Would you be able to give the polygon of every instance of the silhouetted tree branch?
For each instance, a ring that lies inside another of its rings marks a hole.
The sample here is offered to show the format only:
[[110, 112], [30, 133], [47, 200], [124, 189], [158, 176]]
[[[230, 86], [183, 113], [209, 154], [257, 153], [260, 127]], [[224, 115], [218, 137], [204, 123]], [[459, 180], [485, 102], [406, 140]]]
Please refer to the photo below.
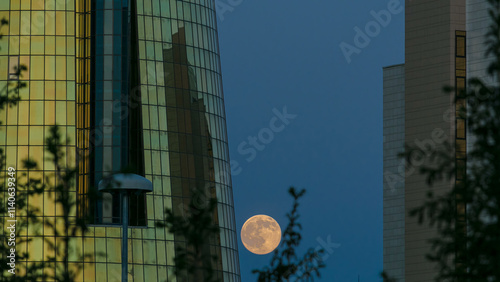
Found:
[[[0, 110], [6, 109], [4, 107], [11, 107], [17, 104], [20, 100], [19, 93], [20, 89], [25, 88], [27, 84], [20, 79], [25, 71], [27, 71], [27, 67], [24, 65], [20, 65], [18, 66], [14, 66], [14, 72], [8, 75], [12, 77], [7, 78], [11, 81], [6, 82], [4, 86], [0, 86]], [[4, 26], [8, 26], [8, 21], [4, 18], [0, 20], [0, 30]], [[0, 41], [3, 37], [3, 34], [0, 32]], [[1, 120], [0, 123], [1, 126]]]
[[298, 221], [300, 216], [298, 212], [299, 200], [305, 193], [305, 189], [298, 191], [292, 186], [288, 192], [292, 196], [293, 200], [292, 210], [287, 215], [289, 222], [282, 236], [282, 241], [279, 247], [274, 252], [269, 266], [266, 266], [261, 269], [255, 269], [251, 272], [258, 274], [258, 282], [287, 281], [314, 281], [314, 277], [320, 277], [320, 269], [326, 267], [322, 259], [323, 249], [317, 250], [310, 248], [300, 260], [295, 249], [300, 245], [302, 238], [301, 232], [302, 226]]
[[175, 274], [178, 279], [189, 279], [189, 281], [199, 281], [216, 282], [220, 281], [216, 276], [214, 270], [217, 258], [217, 255], [211, 253], [209, 246], [210, 240], [219, 234], [220, 230], [214, 219], [214, 214], [217, 207], [217, 199], [208, 197], [205, 188], [196, 187], [191, 192], [191, 197], [188, 208], [182, 211], [182, 215], [175, 215], [173, 209], [166, 209], [165, 213], [166, 217], [165, 222], [160, 221], [156, 223], [158, 227], [167, 227], [170, 233], [176, 235], [176, 241], [184, 242], [176, 244], [174, 261], [175, 263]]

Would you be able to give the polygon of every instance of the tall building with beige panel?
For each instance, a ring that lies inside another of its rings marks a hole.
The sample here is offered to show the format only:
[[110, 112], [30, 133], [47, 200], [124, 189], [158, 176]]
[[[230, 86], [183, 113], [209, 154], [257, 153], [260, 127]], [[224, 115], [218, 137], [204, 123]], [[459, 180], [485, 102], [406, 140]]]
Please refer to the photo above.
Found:
[[[457, 32], [465, 32], [465, 0], [444, 1], [425, 0], [421, 1], [406, 1], [405, 55], [405, 142], [410, 145], [438, 147], [445, 140], [453, 144], [455, 137], [455, 96], [444, 93], [442, 89], [444, 85], [454, 86], [456, 82], [456, 63], [463, 63], [465, 68], [465, 62], [456, 61], [456, 40]], [[432, 281], [437, 271], [437, 266], [424, 258], [430, 250], [429, 239], [437, 236], [435, 229], [419, 224], [417, 218], [408, 216], [408, 211], [423, 204], [429, 187], [424, 176], [415, 171], [411, 174], [408, 170], [405, 179], [405, 282], [420, 281]], [[449, 191], [454, 183], [446, 182], [434, 183], [432, 188], [436, 195]]]
[[[452, 92], [445, 94], [442, 90], [445, 85], [463, 89], [468, 78], [478, 77], [489, 83], [497, 83], [496, 79], [487, 75], [487, 69], [493, 57], [486, 55], [486, 36], [491, 20], [488, 14], [490, 6], [487, 0], [427, 1], [406, 1], [406, 25], [404, 77], [404, 115], [385, 115], [399, 109], [397, 105], [384, 101], [384, 269], [399, 281], [431, 281], [437, 273], [437, 266], [429, 262], [424, 256], [430, 252], [429, 239], [437, 236], [435, 229], [417, 223], [417, 219], [407, 216], [410, 210], [422, 204], [428, 187], [423, 176], [418, 173], [419, 165], [408, 166], [405, 171], [401, 164], [396, 169], [392, 160], [394, 152], [385, 149], [397, 146], [398, 137], [390, 132], [391, 124], [404, 124], [404, 143], [422, 148], [436, 148], [446, 140], [455, 145], [455, 161], [458, 167], [465, 167], [467, 150], [474, 143], [474, 137], [467, 132], [466, 121], [456, 114], [456, 109], [465, 104], [465, 99]], [[462, 181], [465, 176], [465, 170], [457, 170], [454, 181], [434, 184], [432, 189], [439, 194], [450, 190], [455, 183]], [[395, 95], [395, 87], [385, 87], [387, 81], [394, 81], [394, 70], [403, 66], [384, 67], [384, 99]], [[400, 227], [394, 220], [403, 216], [404, 233], [397, 232]], [[388, 184], [400, 188], [389, 193]], [[403, 191], [404, 201], [398, 200], [399, 190]], [[404, 204], [404, 214], [399, 214], [398, 208]], [[404, 240], [403, 248], [396, 243]]]
[[[466, 146], [467, 138], [465, 121], [456, 115], [456, 109], [459, 104], [464, 104], [465, 100], [454, 93], [443, 93], [443, 86], [454, 86], [463, 90], [471, 62], [466, 61], [469, 54], [468, 29], [474, 28], [474, 56], [475, 76], [484, 70], [484, 64], [477, 65], [482, 49], [479, 44], [481, 28], [488, 24], [484, 16], [486, 0], [435, 1], [431, 0], [412, 1], [406, 0], [405, 12], [404, 114], [399, 117], [400, 123], [404, 124], [404, 143], [422, 148], [437, 148], [446, 141], [456, 145], [456, 165], [465, 165]], [[404, 190], [404, 201], [394, 202], [384, 186], [384, 211], [396, 211], [394, 205], [404, 205], [403, 214], [404, 235], [399, 234], [398, 239], [404, 238], [404, 248], [391, 248], [385, 244], [394, 233], [392, 229], [386, 230], [386, 226], [391, 226], [389, 219], [384, 212], [384, 252], [384, 265], [389, 275], [397, 277], [399, 281], [432, 281], [437, 273], [437, 265], [428, 261], [425, 256], [432, 250], [428, 241], [438, 235], [435, 229], [418, 223], [417, 218], [409, 217], [408, 212], [423, 204], [429, 187], [426, 183], [426, 176], [419, 173], [419, 163], [405, 167], [399, 167], [401, 172], [396, 179]], [[461, 171], [456, 174], [455, 181], [445, 181], [434, 183], [432, 189], [438, 195], [451, 190], [456, 181], [461, 181], [465, 174]], [[385, 160], [393, 157], [385, 155], [395, 153], [384, 151], [384, 185], [394, 168], [386, 164]], [[384, 113], [393, 106], [384, 102]], [[384, 134], [385, 136], [386, 121], [384, 115]], [[395, 257], [404, 259], [393, 262]]]

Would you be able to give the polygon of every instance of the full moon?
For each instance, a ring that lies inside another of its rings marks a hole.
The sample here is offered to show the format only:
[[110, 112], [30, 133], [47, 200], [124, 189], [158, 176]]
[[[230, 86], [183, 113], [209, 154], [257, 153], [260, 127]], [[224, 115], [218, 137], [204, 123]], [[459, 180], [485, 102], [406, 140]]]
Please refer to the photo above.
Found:
[[281, 230], [279, 225], [272, 217], [265, 215], [255, 215], [247, 220], [244, 224], [241, 230], [241, 239], [244, 246], [252, 253], [262, 255], [272, 252], [279, 244], [281, 240]]

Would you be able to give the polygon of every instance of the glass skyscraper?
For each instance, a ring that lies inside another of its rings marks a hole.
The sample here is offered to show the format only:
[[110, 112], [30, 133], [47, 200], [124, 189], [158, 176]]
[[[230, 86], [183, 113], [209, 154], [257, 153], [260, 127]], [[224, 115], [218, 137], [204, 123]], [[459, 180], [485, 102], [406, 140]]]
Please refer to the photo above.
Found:
[[[5, 36], [0, 41], [0, 86], [12, 80], [15, 66], [25, 64], [28, 68], [21, 79], [28, 85], [19, 92], [21, 100], [17, 106], [0, 111], [0, 144], [6, 152], [6, 165], [22, 170], [22, 160], [31, 157], [39, 163], [39, 170], [30, 172], [30, 176], [40, 178], [54, 174], [54, 167], [46, 158], [44, 142], [50, 126], [58, 124], [70, 142], [64, 148], [67, 165], [78, 166], [78, 181], [70, 195], [76, 199], [78, 210], [73, 216], [91, 216], [89, 233], [72, 238], [71, 247], [81, 254], [92, 254], [86, 261], [74, 255], [70, 261], [70, 267], [83, 269], [79, 273], [79, 281], [121, 281], [121, 252], [120, 201], [119, 196], [105, 193], [96, 201], [89, 196], [99, 181], [108, 175], [127, 169], [144, 176], [153, 183], [153, 192], [146, 195], [130, 195], [130, 212], [128, 277], [130, 281], [178, 281], [173, 274], [175, 247], [184, 242], [165, 229], [155, 226], [155, 222], [164, 220], [165, 207], [180, 215], [187, 207], [194, 187], [203, 187], [208, 194], [219, 199], [214, 219], [220, 227], [220, 233], [210, 240], [209, 252], [217, 257], [216, 274], [222, 281], [240, 281], [238, 255], [221, 74], [214, 0], [1, 0], [0, 17], [9, 20], [9, 26], [1, 30]], [[48, 244], [58, 240], [56, 235], [46, 232], [42, 228], [39, 233], [29, 231], [24, 236], [33, 240], [20, 248], [29, 249], [30, 259], [19, 264], [47, 260], [51, 253]], [[30, 202], [41, 209], [44, 222], [58, 222], [60, 213], [48, 191]], [[98, 252], [107, 253], [104, 258]]]

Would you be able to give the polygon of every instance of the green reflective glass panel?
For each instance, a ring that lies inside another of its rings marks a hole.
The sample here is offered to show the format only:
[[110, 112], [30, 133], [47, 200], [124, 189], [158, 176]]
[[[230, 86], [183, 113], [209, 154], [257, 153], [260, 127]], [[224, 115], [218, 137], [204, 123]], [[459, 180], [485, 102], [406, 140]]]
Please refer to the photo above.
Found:
[[34, 11], [32, 12], [31, 25], [31, 35], [43, 35], [45, 32], [45, 12], [41, 11]]
[[42, 56], [32, 56], [31, 59], [30, 78], [33, 80], [43, 80], [44, 78], [44, 57]]
[[44, 105], [43, 101], [31, 101], [30, 104], [30, 125], [42, 125], [44, 120], [43, 121], [44, 115]]
[[31, 54], [34, 55], [41, 55], [45, 54], [45, 41], [43, 36], [32, 36], [31, 39]]

